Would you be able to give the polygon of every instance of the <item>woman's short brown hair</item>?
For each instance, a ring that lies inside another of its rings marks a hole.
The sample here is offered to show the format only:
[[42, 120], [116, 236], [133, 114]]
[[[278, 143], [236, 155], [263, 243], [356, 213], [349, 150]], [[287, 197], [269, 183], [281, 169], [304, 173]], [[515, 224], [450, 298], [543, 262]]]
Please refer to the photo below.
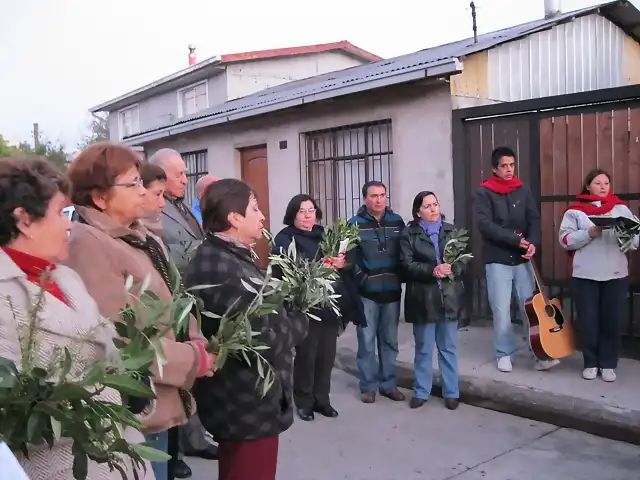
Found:
[[144, 188], [148, 188], [154, 181], [160, 181], [167, 182], [167, 177], [166, 173], [163, 168], [153, 164], [147, 162], [143, 162], [140, 171], [140, 173]]
[[140, 171], [141, 159], [137, 152], [126, 146], [108, 141], [93, 144], [84, 149], [73, 161], [68, 170], [68, 174], [72, 187], [72, 203], [82, 206], [96, 207], [92, 198], [92, 193], [103, 193], [113, 186], [117, 177], [135, 166]]
[[51, 200], [58, 192], [68, 196], [70, 188], [68, 180], [58, 168], [44, 157], [34, 156], [18, 156], [0, 159], [0, 246], [5, 246], [19, 236], [20, 232], [17, 227], [18, 222], [14, 214], [15, 209], [22, 208], [34, 222], [45, 217]]
[[208, 186], [201, 202], [201, 207], [204, 229], [208, 232], [214, 233], [227, 231], [231, 226], [228, 221], [229, 214], [236, 213], [245, 216], [251, 196], [255, 196], [252, 188], [246, 183], [238, 179], [226, 178], [215, 182]]

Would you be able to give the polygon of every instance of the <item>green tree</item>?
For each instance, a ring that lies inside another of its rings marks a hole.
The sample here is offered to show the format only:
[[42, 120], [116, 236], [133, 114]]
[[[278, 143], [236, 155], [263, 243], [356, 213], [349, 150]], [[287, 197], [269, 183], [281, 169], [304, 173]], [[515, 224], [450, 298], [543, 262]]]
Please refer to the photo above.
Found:
[[10, 145], [0, 136], [0, 157], [6, 157], [22, 153], [23, 154], [31, 154], [45, 156], [50, 161], [63, 171], [65, 171], [68, 165], [67, 156], [63, 146], [58, 142], [55, 143], [47, 140], [39, 144], [37, 148], [34, 149], [28, 142], [22, 142], [17, 146]]
[[109, 139], [109, 129], [108, 116], [105, 114], [98, 114], [92, 113], [92, 119], [89, 125], [89, 131], [78, 144], [78, 149], [81, 150], [92, 144]]
[[0, 158], [10, 156], [18, 152], [20, 151], [17, 147], [10, 145], [0, 134]]

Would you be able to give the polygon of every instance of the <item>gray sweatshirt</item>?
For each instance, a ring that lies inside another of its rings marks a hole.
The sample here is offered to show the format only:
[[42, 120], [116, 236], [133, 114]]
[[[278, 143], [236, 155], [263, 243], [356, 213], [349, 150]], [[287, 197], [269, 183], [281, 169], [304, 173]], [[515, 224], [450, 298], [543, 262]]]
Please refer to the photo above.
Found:
[[[565, 249], [575, 251], [573, 262], [573, 277], [598, 281], [604, 281], [628, 277], [628, 261], [626, 255], [621, 253], [614, 229], [605, 229], [599, 237], [593, 238], [589, 236], [588, 229], [595, 225], [589, 219], [587, 214], [579, 210], [569, 209], [563, 216], [559, 231], [559, 242]], [[616, 205], [609, 213], [602, 216], [635, 218], [626, 205]], [[635, 236], [631, 249], [638, 249], [639, 237]], [[599, 206], [601, 202], [594, 202], [594, 205]]]

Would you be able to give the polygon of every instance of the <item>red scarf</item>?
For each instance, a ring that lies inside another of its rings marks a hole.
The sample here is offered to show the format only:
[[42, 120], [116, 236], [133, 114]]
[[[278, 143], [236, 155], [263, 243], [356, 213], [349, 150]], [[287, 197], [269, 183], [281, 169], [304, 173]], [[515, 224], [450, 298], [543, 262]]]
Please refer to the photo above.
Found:
[[26, 275], [29, 281], [41, 287], [46, 291], [66, 304], [67, 301], [62, 291], [50, 275], [44, 275], [48, 272], [54, 271], [57, 266], [42, 259], [23, 252], [6, 247], [2, 247], [4, 251], [11, 259]]
[[[576, 201], [570, 205], [565, 211], [572, 210], [577, 210], [585, 213], [586, 215], [591, 216], [603, 215], [608, 213], [617, 205], [625, 205], [625, 203], [615, 195], [610, 192], [608, 196], [604, 197], [586, 194], [580, 194], [576, 196]], [[570, 250], [566, 253], [573, 259], [575, 255], [575, 250]], [[562, 238], [562, 242], [566, 245], [569, 234], [567, 234]], [[596, 206], [591, 202], [601, 202], [601, 206]]]
[[521, 187], [523, 184], [523, 182], [515, 176], [510, 179], [504, 179], [499, 177], [495, 175], [493, 175], [486, 180], [487, 181], [482, 182], [480, 186], [488, 189], [495, 193], [503, 195], [509, 194]]
[[[624, 205], [626, 204], [611, 192], [608, 196], [604, 197], [586, 194], [581, 194], [576, 197], [576, 201], [569, 206], [566, 210], [574, 209], [583, 212], [589, 216], [603, 215], [608, 213], [617, 205]], [[601, 202], [601, 206], [596, 206], [591, 202]]]

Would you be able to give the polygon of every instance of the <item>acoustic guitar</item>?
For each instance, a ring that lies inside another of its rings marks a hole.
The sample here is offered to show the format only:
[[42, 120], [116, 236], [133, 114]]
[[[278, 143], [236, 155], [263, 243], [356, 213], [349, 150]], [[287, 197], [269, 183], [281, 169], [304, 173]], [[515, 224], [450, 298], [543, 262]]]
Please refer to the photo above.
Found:
[[537, 358], [544, 361], [563, 358], [570, 355], [576, 350], [575, 343], [575, 333], [569, 320], [563, 315], [560, 301], [556, 298], [549, 299], [545, 296], [541, 279], [535, 263], [530, 259], [537, 290], [533, 297], [525, 302], [525, 311], [529, 321], [529, 337], [532, 349]]

